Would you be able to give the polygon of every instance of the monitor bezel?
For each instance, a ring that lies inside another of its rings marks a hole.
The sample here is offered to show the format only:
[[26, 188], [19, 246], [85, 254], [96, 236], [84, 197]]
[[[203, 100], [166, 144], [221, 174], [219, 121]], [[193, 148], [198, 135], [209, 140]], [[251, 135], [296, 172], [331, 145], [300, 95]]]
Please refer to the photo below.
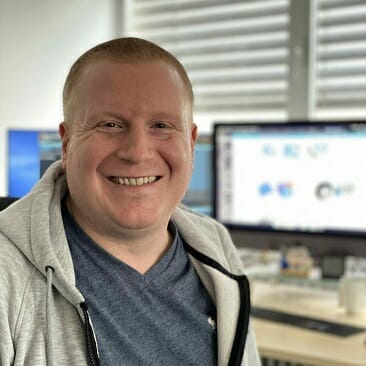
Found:
[[[299, 128], [304, 127], [308, 128], [313, 126], [319, 128], [319, 126], [325, 127], [345, 127], [349, 129], [353, 124], [361, 125], [366, 131], [366, 120], [350, 120], [344, 121], [322, 120], [312, 121], [276, 121], [256, 122], [238, 121], [232, 122], [218, 121], [213, 123], [213, 134], [212, 138], [213, 148], [213, 181], [212, 185], [213, 191], [213, 205], [212, 210], [214, 218], [219, 221], [218, 212], [218, 173], [217, 142], [219, 129], [226, 129], [243, 126], [247, 127], [270, 128], [278, 128], [295, 127]], [[309, 231], [297, 229], [293, 229], [275, 228], [267, 226], [237, 224], [221, 221], [230, 231], [243, 232], [258, 234], [262, 233], [266, 235], [293, 235], [301, 237], [329, 237], [366, 239], [366, 231], [336, 230], [317, 230]]]

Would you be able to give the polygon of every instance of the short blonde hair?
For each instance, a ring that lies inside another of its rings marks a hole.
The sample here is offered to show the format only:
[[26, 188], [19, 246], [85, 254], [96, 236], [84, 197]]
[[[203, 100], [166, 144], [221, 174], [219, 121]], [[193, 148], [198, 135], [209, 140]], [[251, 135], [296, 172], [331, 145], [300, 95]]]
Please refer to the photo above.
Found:
[[176, 70], [182, 81], [187, 92], [188, 100], [190, 107], [192, 113], [193, 109], [194, 99], [192, 85], [185, 69], [175, 56], [159, 46], [149, 41], [143, 39], [131, 37], [125, 37], [111, 40], [97, 45], [80, 56], [72, 66], [66, 78], [63, 91], [63, 108], [64, 118], [66, 122], [71, 122], [72, 108], [74, 98], [73, 91], [83, 72], [86, 67], [94, 62], [102, 59], [113, 60], [124, 62], [148, 62], [161, 61], [165, 62]]

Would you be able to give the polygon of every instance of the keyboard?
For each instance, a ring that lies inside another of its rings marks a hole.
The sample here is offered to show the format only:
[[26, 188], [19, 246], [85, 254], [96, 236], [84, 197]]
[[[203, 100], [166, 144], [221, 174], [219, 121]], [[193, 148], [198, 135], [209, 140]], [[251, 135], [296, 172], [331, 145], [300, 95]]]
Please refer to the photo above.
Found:
[[251, 311], [251, 315], [256, 318], [262, 319], [302, 328], [310, 330], [329, 334], [342, 337], [350, 336], [358, 333], [366, 331], [366, 328], [361, 328], [342, 324], [333, 322], [326, 321], [314, 318], [296, 315], [278, 311], [270, 310], [258, 307], [252, 307]]

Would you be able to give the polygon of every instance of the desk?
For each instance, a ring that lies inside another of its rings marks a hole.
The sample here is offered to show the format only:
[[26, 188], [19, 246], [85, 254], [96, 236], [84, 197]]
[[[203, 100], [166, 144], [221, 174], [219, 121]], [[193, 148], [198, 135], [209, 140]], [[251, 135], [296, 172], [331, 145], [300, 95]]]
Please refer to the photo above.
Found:
[[[317, 366], [366, 366], [366, 331], [352, 336], [344, 337], [339, 337], [318, 332], [255, 318], [251, 318], [255, 329], [257, 342], [261, 356], [291, 362]], [[252, 302], [254, 306], [280, 311], [284, 311], [293, 314], [307, 316], [340, 323], [366, 328], [366, 310], [362, 315], [354, 316], [347, 315], [344, 310], [338, 306], [337, 292], [311, 288], [297, 287], [286, 284], [254, 281], [250, 283], [252, 288]]]

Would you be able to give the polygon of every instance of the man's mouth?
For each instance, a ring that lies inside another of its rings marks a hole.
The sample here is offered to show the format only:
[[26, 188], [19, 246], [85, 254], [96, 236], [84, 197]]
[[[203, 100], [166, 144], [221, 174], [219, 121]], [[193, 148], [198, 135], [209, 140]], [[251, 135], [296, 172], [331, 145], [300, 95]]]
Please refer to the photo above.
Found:
[[156, 181], [161, 178], [159, 176], [155, 176], [135, 177], [120, 177], [112, 176], [108, 179], [114, 183], [122, 185], [131, 186], [139, 186], [152, 183]]

